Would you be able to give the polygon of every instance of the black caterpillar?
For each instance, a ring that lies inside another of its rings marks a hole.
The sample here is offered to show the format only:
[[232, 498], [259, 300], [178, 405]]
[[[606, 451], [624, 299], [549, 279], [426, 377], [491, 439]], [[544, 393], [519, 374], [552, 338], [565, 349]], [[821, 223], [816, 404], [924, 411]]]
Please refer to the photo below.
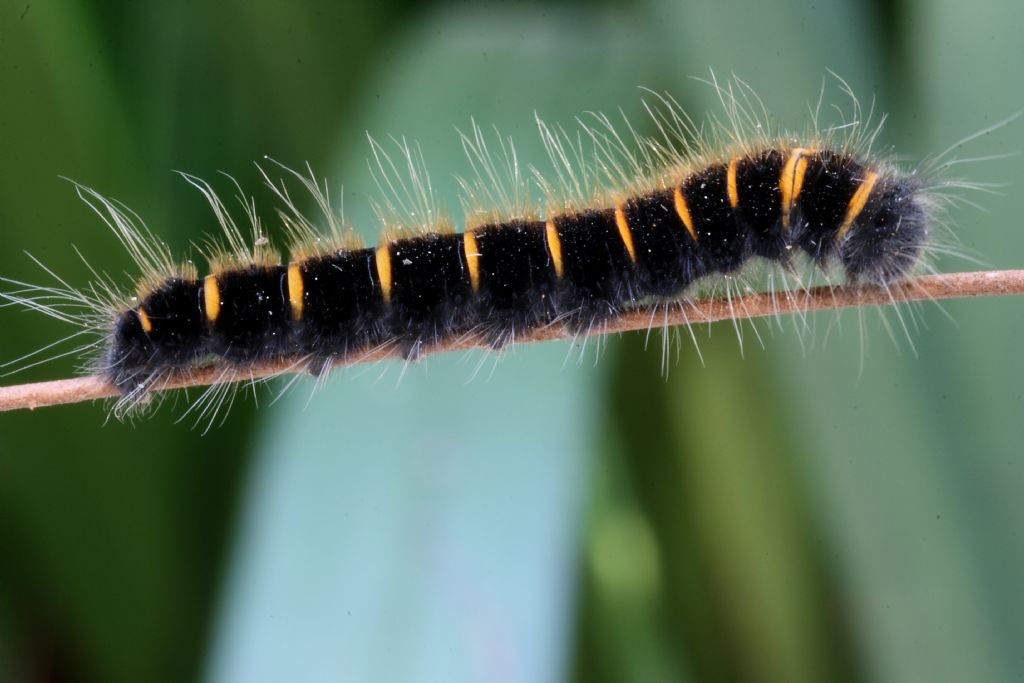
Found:
[[394, 344], [408, 358], [458, 335], [479, 334], [496, 348], [541, 325], [562, 324], [580, 332], [642, 302], [679, 297], [692, 283], [712, 274], [731, 274], [755, 256], [786, 265], [799, 251], [823, 266], [839, 262], [849, 282], [887, 285], [905, 276], [914, 267], [929, 236], [930, 222], [920, 181], [885, 164], [857, 158], [854, 153], [809, 147], [764, 147], [695, 168], [657, 189], [628, 196], [610, 206], [556, 214], [544, 220], [511, 219], [484, 224], [462, 233], [435, 232], [385, 241], [375, 248], [347, 248], [301, 258], [284, 265], [256, 263], [224, 267], [203, 278], [176, 276], [155, 283], [133, 306], [118, 312], [101, 364], [101, 373], [127, 396], [143, 397], [158, 377], [213, 357], [229, 364], [245, 365], [287, 357], [308, 358], [308, 370], [318, 375], [339, 358], [384, 344]]

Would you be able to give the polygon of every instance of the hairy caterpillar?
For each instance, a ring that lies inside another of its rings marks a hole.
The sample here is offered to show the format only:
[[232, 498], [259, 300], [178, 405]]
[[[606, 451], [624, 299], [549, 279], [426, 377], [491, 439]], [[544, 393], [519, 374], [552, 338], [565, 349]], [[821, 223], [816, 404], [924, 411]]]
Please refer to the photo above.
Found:
[[709, 278], [730, 277], [755, 258], [789, 269], [796, 258], [808, 258], [825, 271], [837, 264], [848, 282], [891, 286], [922, 263], [942, 197], [934, 177], [954, 162], [936, 160], [926, 173], [907, 173], [870, 150], [877, 131], [855, 103], [852, 122], [807, 136], [773, 135], [759, 102], [740, 81], [718, 88], [728, 119], [704, 132], [667, 96], [648, 109], [657, 134], [651, 138], [631, 130], [628, 143], [604, 115], [582, 123], [579, 138], [538, 123], [554, 166], [554, 181], [533, 172], [550, 208], [543, 215], [528, 208], [526, 187], [513, 147], [501, 140], [501, 153], [492, 155], [478, 126], [462, 139], [477, 179], [464, 183], [469, 211], [464, 232], [455, 232], [436, 210], [421, 159], [407, 143], [398, 144], [406, 166], [402, 173], [381, 146], [371, 141], [381, 186], [389, 197], [379, 209], [386, 235], [377, 246], [362, 246], [334, 212], [329, 194], [312, 175], [294, 174], [311, 193], [328, 224], [324, 234], [296, 207], [285, 185], [263, 177], [284, 205], [279, 215], [293, 241], [287, 263], [269, 247], [253, 202], [243, 201], [254, 238], [247, 241], [218, 196], [207, 183], [186, 175], [206, 196], [226, 236], [227, 248], [207, 248], [210, 271], [201, 278], [192, 264], [180, 265], [130, 210], [81, 185], [78, 194], [105, 220], [144, 272], [136, 297], [125, 297], [107, 277], [98, 275], [90, 288], [22, 286], [3, 297], [99, 334], [96, 340], [80, 348], [96, 357], [91, 368], [122, 393], [114, 413], [120, 415], [143, 403], [165, 380], [208, 360], [233, 369], [283, 359], [294, 360], [290, 367], [320, 375], [338, 360], [388, 345], [409, 359], [451, 339], [472, 334], [497, 349], [540, 327], [558, 325], [580, 334], [644, 303], [675, 301]]

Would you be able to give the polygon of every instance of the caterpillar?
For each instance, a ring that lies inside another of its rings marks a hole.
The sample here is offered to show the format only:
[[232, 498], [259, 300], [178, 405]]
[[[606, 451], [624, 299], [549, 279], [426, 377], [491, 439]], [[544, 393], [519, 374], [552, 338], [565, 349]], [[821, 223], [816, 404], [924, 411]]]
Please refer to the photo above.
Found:
[[[518, 335], [550, 325], [583, 334], [644, 303], [676, 301], [710, 278], [730, 278], [754, 260], [791, 270], [795, 260], [807, 259], [824, 273], [838, 268], [850, 284], [894, 285], [921, 265], [937, 221], [939, 184], [920, 171], [907, 172], [870, 149], [880, 127], [854, 103], [853, 121], [805, 136], [771, 135], [766, 115], [741, 81], [717, 87], [728, 121], [699, 129], [671, 97], [658, 95], [654, 105], [645, 105], [657, 134], [644, 136], [627, 123], [632, 139], [627, 142], [607, 117], [595, 113], [576, 137], [537, 120], [554, 167], [553, 180], [533, 169], [533, 180], [547, 198], [548, 212], [533, 211], [524, 197], [529, 194], [513, 147], [499, 136], [500, 154], [490, 153], [487, 138], [476, 124], [461, 139], [477, 178], [462, 182], [467, 204], [467, 223], [460, 233], [436, 209], [421, 157], [409, 143], [398, 141], [406, 178], [383, 147], [371, 139], [377, 176], [386, 198], [377, 208], [386, 230], [379, 244], [361, 244], [333, 208], [329, 192], [313, 175], [291, 172], [311, 194], [327, 224], [323, 233], [298, 209], [285, 184], [260, 173], [284, 207], [278, 213], [293, 243], [286, 261], [270, 248], [253, 200], [242, 199], [253, 236], [248, 242], [212, 186], [188, 174], [184, 177], [203, 192], [226, 236], [227, 248], [205, 247], [210, 270], [201, 277], [192, 263], [179, 264], [130, 209], [76, 183], [78, 194], [101, 216], [144, 272], [135, 297], [126, 297], [108, 277], [99, 275], [88, 289], [26, 285], [3, 298], [78, 325], [99, 337], [78, 350], [94, 354], [90, 368], [121, 392], [114, 414], [129, 414], [169, 377], [207, 361], [235, 369], [282, 359], [295, 359], [294, 367], [320, 376], [339, 360], [387, 345], [409, 360], [454, 338], [472, 334], [496, 350], [515, 342]], [[951, 164], [932, 164], [932, 176]]]

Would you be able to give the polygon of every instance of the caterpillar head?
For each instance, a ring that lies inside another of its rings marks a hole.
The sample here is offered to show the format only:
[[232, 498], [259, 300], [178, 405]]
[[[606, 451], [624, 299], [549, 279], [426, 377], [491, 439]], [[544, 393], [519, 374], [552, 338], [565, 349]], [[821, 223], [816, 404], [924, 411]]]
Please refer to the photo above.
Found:
[[840, 258], [849, 280], [855, 283], [886, 285], [908, 276], [917, 262], [930, 233], [930, 222], [928, 214], [921, 202], [921, 187], [912, 179], [897, 179], [884, 184], [872, 194], [857, 220], [840, 245]]

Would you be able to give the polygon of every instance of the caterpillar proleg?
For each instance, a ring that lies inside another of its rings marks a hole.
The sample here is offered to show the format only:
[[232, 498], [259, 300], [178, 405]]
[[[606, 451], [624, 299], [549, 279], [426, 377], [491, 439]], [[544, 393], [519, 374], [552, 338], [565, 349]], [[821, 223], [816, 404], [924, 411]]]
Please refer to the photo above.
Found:
[[[498, 350], [536, 329], [555, 326], [582, 335], [640, 307], [682, 301], [705, 282], [734, 277], [755, 260], [791, 273], [801, 259], [854, 285], [892, 286], [923, 267], [949, 189], [965, 185], [941, 178], [952, 163], [952, 150], [910, 173], [871, 148], [881, 123], [854, 103], [851, 119], [825, 130], [800, 135], [773, 132], [762, 106], [746, 85], [737, 80], [717, 87], [726, 117], [699, 128], [669, 96], [655, 95], [647, 107], [650, 135], [596, 113], [580, 119], [576, 135], [537, 121], [554, 171], [523, 174], [512, 144], [498, 135], [493, 141], [475, 124], [461, 136], [474, 176], [462, 181], [467, 211], [461, 233], [438, 209], [422, 158], [413, 145], [397, 140], [397, 158], [371, 139], [374, 170], [385, 199], [377, 207], [385, 232], [378, 245], [362, 245], [335, 209], [328, 188], [310, 171], [284, 173], [305, 188], [320, 211], [323, 227], [300, 211], [286, 184], [260, 168], [265, 182], [281, 202], [278, 215], [292, 242], [287, 260], [271, 248], [255, 203], [242, 198], [252, 236], [247, 238], [211, 185], [185, 174], [206, 197], [222, 229], [226, 246], [204, 248], [210, 268], [202, 275], [190, 264], [180, 265], [134, 212], [78, 183], [78, 194], [109, 226], [143, 272], [134, 297], [125, 296], [114, 282], [98, 272], [89, 288], [77, 289], [55, 275], [56, 287], [12, 282], [5, 299], [77, 325], [93, 338], [77, 350], [92, 357], [90, 368], [122, 394], [114, 413], [120, 417], [139, 406], [171, 377], [207, 362], [232, 370], [262, 363], [288, 361], [288, 369], [320, 375], [338, 361], [387, 346], [408, 360], [456, 338], [473, 337]], [[531, 182], [545, 197], [545, 211], [530, 206]]]

